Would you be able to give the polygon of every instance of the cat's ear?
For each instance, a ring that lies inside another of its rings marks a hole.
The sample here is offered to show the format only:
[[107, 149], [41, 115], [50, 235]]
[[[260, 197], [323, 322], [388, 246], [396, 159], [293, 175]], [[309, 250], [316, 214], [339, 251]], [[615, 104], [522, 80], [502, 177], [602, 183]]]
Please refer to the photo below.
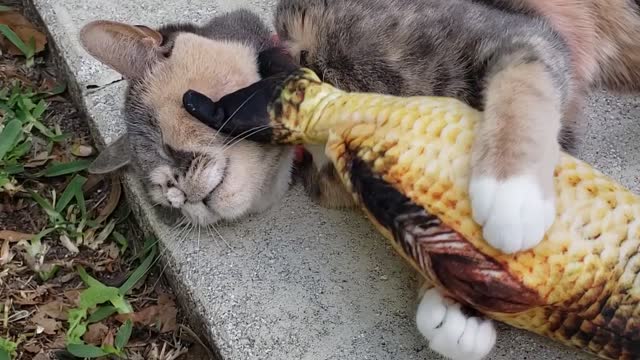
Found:
[[91, 164], [88, 169], [88, 172], [94, 174], [104, 174], [113, 172], [124, 167], [131, 162], [128, 138], [126, 133], [122, 135], [115, 141], [107, 146], [96, 158]]
[[133, 79], [141, 77], [147, 69], [160, 59], [162, 55], [162, 34], [148, 27], [141, 25], [136, 26], [112, 21], [98, 20], [87, 24], [80, 30], [80, 42], [87, 52], [101, 62], [117, 71], [126, 78]]

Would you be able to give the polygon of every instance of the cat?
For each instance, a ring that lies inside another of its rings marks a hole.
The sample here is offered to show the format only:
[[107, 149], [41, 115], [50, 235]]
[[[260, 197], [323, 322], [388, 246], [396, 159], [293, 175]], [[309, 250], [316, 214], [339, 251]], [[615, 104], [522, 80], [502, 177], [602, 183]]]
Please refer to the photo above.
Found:
[[[313, 70], [326, 82], [346, 91], [371, 92], [402, 96], [427, 95], [455, 97], [484, 112], [483, 122], [478, 126], [472, 150], [472, 164], [469, 191], [473, 217], [482, 226], [485, 239], [497, 249], [510, 253], [528, 250], [542, 241], [556, 214], [552, 177], [561, 149], [570, 152], [574, 149], [585, 98], [592, 89], [599, 87], [622, 92], [636, 92], [640, 86], [640, 21], [638, 1], [546, 0], [332, 0], [281, 0], [275, 9], [274, 26], [279, 37], [297, 63]], [[494, 347], [496, 335], [491, 321], [471, 315], [436, 289], [424, 283], [416, 316], [417, 327], [436, 352], [453, 359], [482, 359]], [[310, 147], [319, 168], [312, 164], [306, 176], [306, 187], [315, 200], [326, 207], [350, 207], [355, 205], [320, 147]]]
[[[591, 1], [527, 0], [380, 1], [350, 0], [321, 1], [305, 0], [281, 0], [276, 10], [274, 25], [278, 34], [298, 64], [313, 69], [326, 82], [347, 91], [372, 92], [404, 96], [426, 95], [455, 97], [484, 112], [484, 118], [477, 129], [472, 151], [472, 164], [469, 191], [474, 219], [483, 226], [483, 235], [490, 244], [506, 253], [530, 249], [542, 240], [555, 215], [552, 175], [561, 147], [570, 151], [585, 95], [598, 84], [619, 91], [635, 91], [637, 74], [634, 38], [638, 27], [637, 3], [622, 1], [600, 4]], [[495, 342], [495, 330], [491, 321], [466, 313], [460, 304], [447, 298], [442, 292], [425, 284], [416, 316], [417, 328], [428, 340], [432, 349], [447, 357], [458, 359], [481, 359], [489, 353]], [[332, 166], [327, 164], [320, 147], [315, 147], [315, 157], [325, 161], [319, 173], [312, 168], [306, 184], [314, 198], [329, 207], [353, 206], [352, 198], [342, 187]], [[236, 102], [252, 91], [250, 86], [228, 98]], [[266, 99], [263, 93], [260, 101], [253, 100], [248, 106], [254, 109]]]
[[[484, 121], [478, 126], [473, 147], [471, 176], [469, 192], [474, 218], [483, 227], [484, 237], [494, 247], [505, 252], [515, 252], [529, 249], [540, 242], [555, 217], [555, 202], [552, 183], [553, 170], [559, 158], [561, 126], [570, 128], [576, 115], [572, 103], [579, 94], [569, 45], [545, 19], [492, 6], [486, 1], [454, 0], [449, 1], [381, 0], [282, 0], [276, 8], [274, 24], [277, 34], [299, 64], [317, 72], [323, 80], [343, 90], [372, 92], [403, 96], [426, 95], [455, 97], [484, 112]], [[326, 206], [352, 206], [353, 202], [339, 182], [331, 165], [325, 163], [308, 181], [312, 195]]]

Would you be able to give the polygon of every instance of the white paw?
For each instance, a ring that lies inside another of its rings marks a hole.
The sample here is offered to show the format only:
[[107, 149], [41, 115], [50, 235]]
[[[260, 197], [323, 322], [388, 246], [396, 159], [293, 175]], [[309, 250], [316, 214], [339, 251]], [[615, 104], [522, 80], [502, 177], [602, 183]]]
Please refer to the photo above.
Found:
[[537, 180], [531, 176], [519, 176], [500, 181], [490, 177], [473, 177], [470, 183], [469, 192], [474, 221], [483, 227], [483, 236], [490, 245], [506, 253], [512, 253], [532, 248], [542, 241], [546, 232], [551, 226], [555, 217], [555, 200], [553, 196], [549, 196], [545, 199], [543, 191]]
[[453, 360], [479, 360], [484, 358], [493, 348], [496, 338], [496, 333], [492, 320], [464, 315], [459, 304], [445, 299], [438, 289], [432, 288], [426, 292], [417, 309], [416, 321], [418, 329], [429, 342], [430, 348], [441, 355]]
[[176, 187], [172, 187], [168, 189], [166, 193], [166, 197], [170, 204], [175, 208], [179, 208], [184, 204], [185, 200], [185, 196], [183, 192], [177, 188]]

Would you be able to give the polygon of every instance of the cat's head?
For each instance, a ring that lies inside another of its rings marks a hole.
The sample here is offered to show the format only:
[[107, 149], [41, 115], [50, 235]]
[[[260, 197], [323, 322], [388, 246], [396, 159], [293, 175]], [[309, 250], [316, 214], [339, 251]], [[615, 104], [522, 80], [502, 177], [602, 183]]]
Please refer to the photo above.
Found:
[[168, 25], [156, 30], [149, 27], [108, 21], [95, 21], [83, 26], [80, 36], [82, 45], [95, 58], [122, 74], [129, 83], [124, 112], [127, 132], [102, 151], [89, 169], [95, 173], [106, 173], [125, 168], [135, 170], [144, 185], [152, 201], [171, 213], [182, 214], [191, 222], [206, 226], [221, 220], [233, 220], [250, 213], [262, 211], [270, 206], [284, 194], [289, 184], [293, 152], [291, 148], [263, 145], [226, 137], [217, 133], [190, 116], [182, 107], [182, 97], [185, 91], [193, 89], [205, 94], [214, 100], [259, 80], [257, 55], [269, 42], [269, 31], [257, 16], [244, 9], [215, 18], [203, 27], [188, 24]]

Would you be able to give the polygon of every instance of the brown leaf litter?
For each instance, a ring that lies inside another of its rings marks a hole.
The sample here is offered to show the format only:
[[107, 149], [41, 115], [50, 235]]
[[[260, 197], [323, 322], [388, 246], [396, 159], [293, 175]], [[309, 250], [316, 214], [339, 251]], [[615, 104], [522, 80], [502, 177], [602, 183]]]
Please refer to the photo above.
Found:
[[[0, 24], [3, 24], [7, 26], [16, 33], [16, 34], [25, 44], [29, 45], [32, 41], [35, 45], [35, 54], [39, 53], [43, 51], [47, 42], [47, 36], [40, 31], [27, 19], [23, 15], [16, 11], [7, 11], [3, 12], [0, 12]], [[0, 35], [0, 46], [13, 56], [22, 55], [22, 52], [12, 43], [1, 34]]]

